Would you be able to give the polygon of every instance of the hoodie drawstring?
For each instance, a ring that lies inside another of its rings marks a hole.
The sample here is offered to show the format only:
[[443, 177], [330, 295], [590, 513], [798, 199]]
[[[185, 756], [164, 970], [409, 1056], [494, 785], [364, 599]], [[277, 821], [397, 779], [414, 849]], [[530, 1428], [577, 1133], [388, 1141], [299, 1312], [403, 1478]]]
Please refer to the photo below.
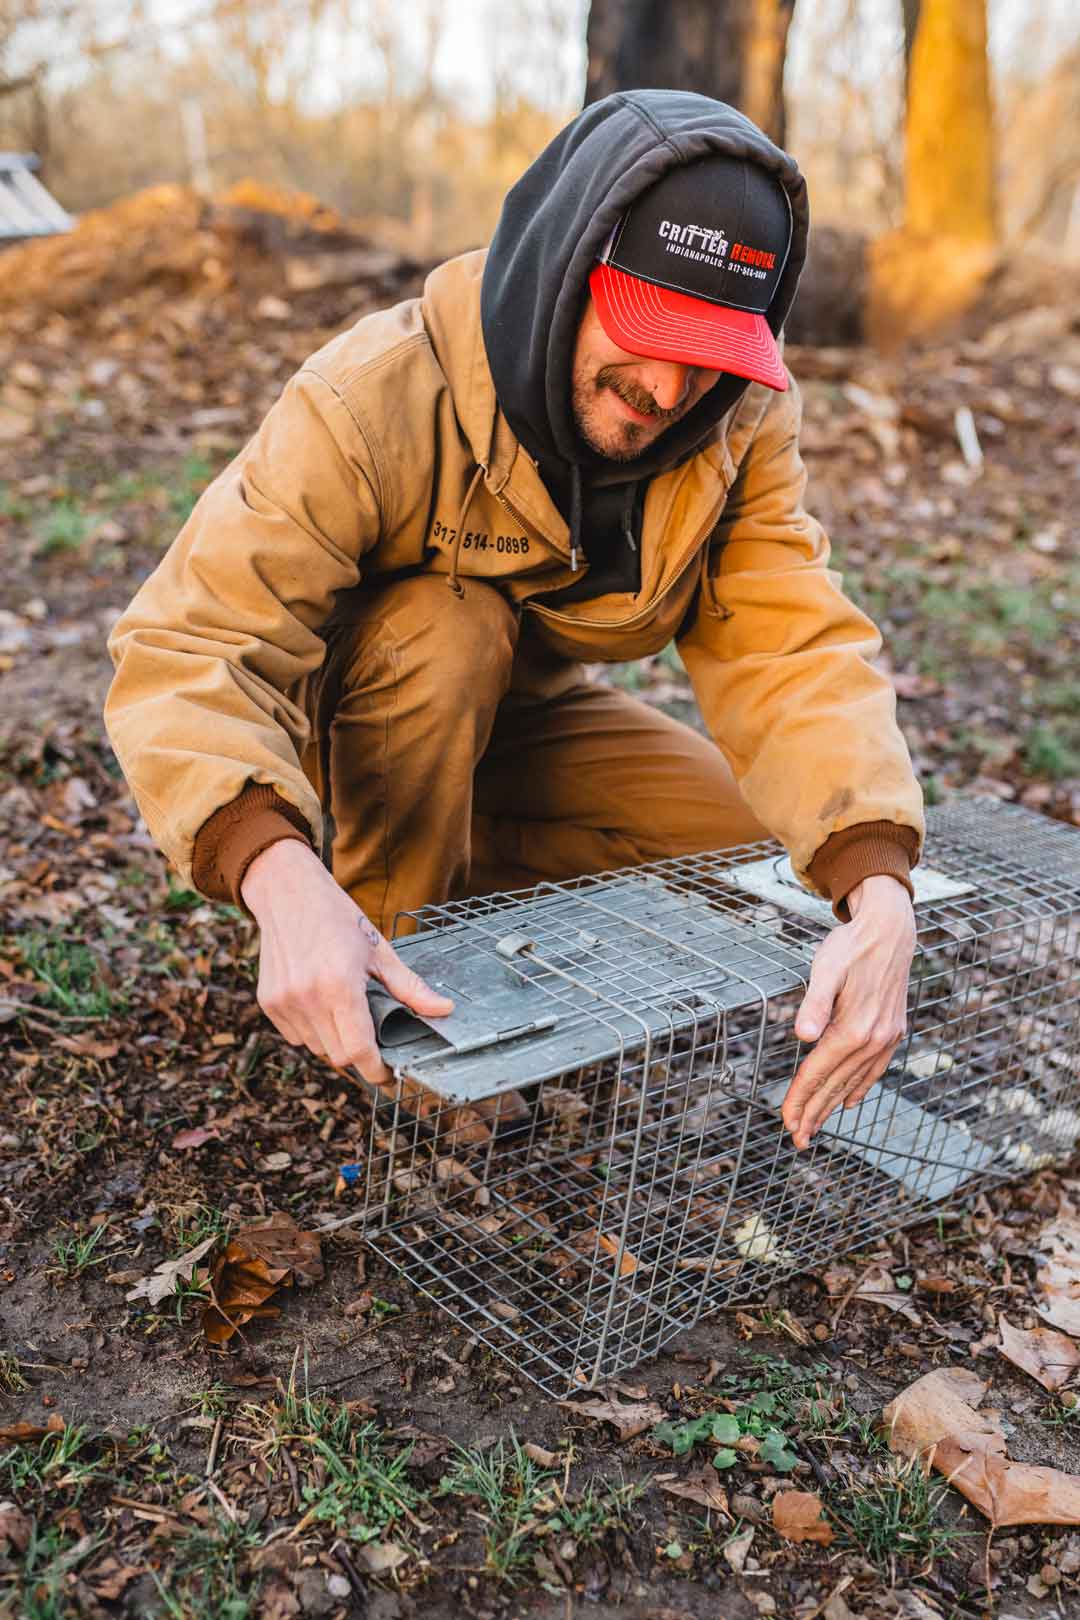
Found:
[[469, 508], [478, 485], [485, 472], [485, 468], [478, 464], [468, 486], [458, 517], [447, 581], [449, 588], [459, 597], [465, 596], [464, 588], [458, 576], [459, 556], [465, 532], [464, 526]]
[[638, 486], [636, 483], [630, 483], [627, 488], [623, 503], [621, 518], [621, 526], [622, 532], [631, 551], [636, 553], [638, 548], [634, 533], [634, 509]]
[[577, 571], [577, 552], [581, 537], [583, 518], [583, 503], [581, 469], [576, 462], [571, 464], [570, 519], [570, 554], [572, 571]]

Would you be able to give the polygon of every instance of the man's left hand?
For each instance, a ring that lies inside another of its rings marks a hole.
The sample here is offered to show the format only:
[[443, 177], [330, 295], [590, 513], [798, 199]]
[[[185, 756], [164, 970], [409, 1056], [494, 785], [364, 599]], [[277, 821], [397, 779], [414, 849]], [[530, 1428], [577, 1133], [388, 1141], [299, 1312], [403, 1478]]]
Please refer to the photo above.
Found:
[[855, 1107], [885, 1070], [906, 1029], [907, 986], [916, 937], [913, 908], [905, 887], [891, 876], [882, 875], [865, 878], [847, 897], [852, 920], [834, 929], [818, 948], [813, 962], [809, 985], [795, 1022], [795, 1033], [802, 1042], [817, 1042], [793, 1078], [782, 1107], [782, 1117], [798, 1149], [805, 1149], [826, 1118], [839, 1106]]

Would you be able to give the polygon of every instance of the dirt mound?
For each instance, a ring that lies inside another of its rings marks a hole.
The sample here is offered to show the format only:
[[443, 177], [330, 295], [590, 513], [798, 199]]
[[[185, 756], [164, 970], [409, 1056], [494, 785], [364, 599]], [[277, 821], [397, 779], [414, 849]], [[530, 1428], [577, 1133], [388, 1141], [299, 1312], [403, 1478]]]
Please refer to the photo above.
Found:
[[193, 189], [171, 184], [147, 189], [83, 216], [70, 233], [15, 246], [0, 257], [0, 310], [30, 310], [68, 313], [124, 295], [162, 276], [184, 284], [199, 276], [212, 244], [202, 227], [205, 206]]
[[[69, 234], [24, 244], [0, 256], [0, 309], [17, 319], [58, 314], [89, 322], [133, 296], [157, 305], [180, 298], [216, 299], [230, 292], [240, 309], [255, 298], [300, 287], [304, 292], [369, 280], [398, 281], [416, 270], [415, 262], [404, 253], [388, 251], [309, 194], [290, 192], [247, 179], [209, 200], [187, 186], [166, 185], [150, 188], [84, 215]], [[295, 259], [318, 260], [321, 268], [297, 279], [290, 268]]]
[[0, 441], [31, 451], [58, 419], [88, 439], [119, 432], [132, 448], [161, 441], [161, 420], [169, 420], [169, 432], [238, 439], [248, 433], [301, 362], [333, 334], [369, 310], [419, 292], [425, 267], [408, 253], [349, 222], [314, 197], [244, 181], [212, 199], [178, 184], [154, 187], [87, 214], [64, 236], [27, 243], [0, 255]]

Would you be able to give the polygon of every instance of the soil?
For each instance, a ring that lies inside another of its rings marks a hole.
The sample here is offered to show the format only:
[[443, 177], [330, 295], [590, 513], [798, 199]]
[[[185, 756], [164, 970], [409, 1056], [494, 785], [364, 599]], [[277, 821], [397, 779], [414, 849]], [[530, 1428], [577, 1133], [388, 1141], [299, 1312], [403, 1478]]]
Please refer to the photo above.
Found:
[[[925, 1524], [867, 1421], [926, 1370], [964, 1364], [994, 1384], [988, 1402], [1008, 1413], [1010, 1456], [1080, 1472], [1080, 1420], [999, 1354], [996, 1322], [1036, 1326], [1039, 1229], [1080, 1195], [1079, 1165], [1040, 1172], [849, 1260], [887, 1270], [912, 1312], [832, 1292], [826, 1274], [783, 1282], [756, 1307], [702, 1321], [671, 1350], [620, 1380], [679, 1420], [715, 1407], [723, 1392], [776, 1375], [835, 1404], [837, 1432], [791, 1419], [797, 1469], [782, 1480], [752, 1455], [722, 1481], [741, 1506], [729, 1519], [663, 1493], [653, 1476], [693, 1470], [647, 1431], [629, 1439], [544, 1397], [398, 1280], [347, 1228], [322, 1242], [325, 1278], [273, 1296], [281, 1315], [249, 1324], [220, 1352], [205, 1343], [198, 1298], [127, 1301], [132, 1281], [208, 1236], [284, 1209], [304, 1228], [349, 1207], [334, 1183], [361, 1147], [361, 1111], [339, 1075], [285, 1045], [258, 1011], [253, 990], [257, 943], [247, 919], [179, 889], [150, 845], [102, 732], [106, 631], [214, 471], [239, 446], [302, 356], [357, 313], [417, 288], [418, 268], [400, 259], [369, 281], [291, 294], [283, 267], [298, 230], [352, 239], [346, 224], [282, 202], [280, 229], [264, 196], [231, 235], [182, 198], [163, 217], [172, 265], [95, 271], [79, 302], [73, 269], [52, 306], [44, 273], [0, 340], [0, 526], [6, 591], [0, 622], [0, 1053], [6, 1100], [0, 1123], [0, 1422], [81, 1426], [98, 1472], [80, 1485], [73, 1467], [27, 1486], [27, 1458], [54, 1456], [56, 1439], [12, 1441], [0, 1488], [51, 1542], [35, 1555], [0, 1525], [0, 1614], [491, 1616], [719, 1617], [1037, 1616], [1080, 1612], [1080, 1538], [1067, 1527], [1020, 1527], [987, 1539], [985, 1521], [948, 1489]], [[791, 360], [805, 382], [810, 504], [827, 522], [853, 593], [876, 613], [917, 769], [935, 793], [978, 787], [1080, 823], [1076, 728], [1080, 338], [1075, 308], [1011, 315], [991, 331], [888, 361], [863, 350], [797, 350]], [[303, 1511], [326, 1482], [304, 1437], [258, 1452], [286, 1408], [289, 1387], [331, 1403], [368, 1402], [380, 1435], [407, 1424], [449, 1443], [409, 1475], [427, 1496], [409, 1556], [391, 1573], [357, 1575], [356, 1544]], [[533, 1535], [512, 1575], [493, 1570], [478, 1498], [437, 1492], [456, 1447], [483, 1454], [514, 1436], [552, 1452], [567, 1496], [641, 1483], [644, 1493], [556, 1564], [536, 1561], [551, 1539]], [[776, 1481], [819, 1492], [838, 1534], [830, 1547], [791, 1544], [771, 1529], [768, 1502]], [[684, 715], [696, 712], [678, 663], [663, 658], [607, 675]], [[196, 1532], [227, 1539], [248, 1527], [252, 1544], [214, 1559], [218, 1584], [202, 1594], [187, 1551]], [[885, 1553], [844, 1521], [881, 1489], [899, 1514]], [[66, 1276], [63, 1248], [106, 1228], [83, 1271]], [[956, 412], [969, 410], [984, 460], [964, 456]], [[740, 1571], [732, 1566], [731, 1535], [753, 1524], [755, 1541]], [[214, 1471], [206, 1484], [215, 1415], [224, 1414]], [[298, 1550], [297, 1563], [264, 1561], [281, 1543]], [[329, 1593], [327, 1575], [349, 1580], [347, 1599]], [[115, 255], [126, 237], [100, 230]]]

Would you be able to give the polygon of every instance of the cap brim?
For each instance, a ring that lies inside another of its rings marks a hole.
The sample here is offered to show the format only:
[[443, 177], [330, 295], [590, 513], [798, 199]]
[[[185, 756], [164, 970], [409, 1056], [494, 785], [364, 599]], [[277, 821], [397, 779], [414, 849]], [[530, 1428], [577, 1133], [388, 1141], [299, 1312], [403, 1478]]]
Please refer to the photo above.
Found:
[[598, 318], [608, 338], [630, 353], [730, 373], [783, 392], [789, 387], [786, 371], [773, 333], [763, 315], [713, 303], [644, 280], [604, 263], [591, 271], [589, 284]]

